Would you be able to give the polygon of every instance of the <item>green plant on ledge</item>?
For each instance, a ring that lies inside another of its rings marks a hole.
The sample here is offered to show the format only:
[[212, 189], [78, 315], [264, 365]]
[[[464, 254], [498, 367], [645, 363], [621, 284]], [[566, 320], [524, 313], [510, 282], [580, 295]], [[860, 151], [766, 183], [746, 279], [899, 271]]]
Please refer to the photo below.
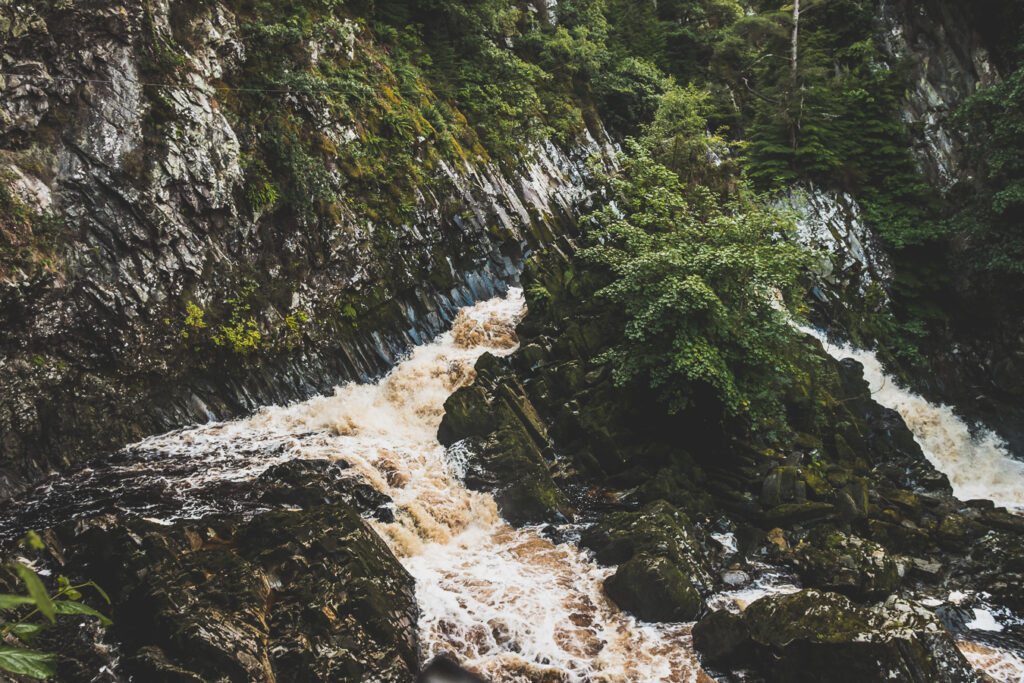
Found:
[[262, 340], [262, 336], [255, 318], [237, 319], [233, 316], [232, 325], [223, 325], [219, 328], [219, 332], [213, 336], [214, 343], [219, 346], [229, 346], [235, 353], [246, 354], [259, 348]]

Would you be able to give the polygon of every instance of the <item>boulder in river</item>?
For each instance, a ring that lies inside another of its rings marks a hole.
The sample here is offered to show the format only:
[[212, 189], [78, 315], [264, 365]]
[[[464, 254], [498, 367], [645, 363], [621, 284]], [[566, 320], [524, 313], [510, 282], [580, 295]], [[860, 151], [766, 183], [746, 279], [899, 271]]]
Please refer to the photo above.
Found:
[[566, 495], [554, 484], [546, 456], [551, 453], [546, 427], [518, 381], [513, 378], [492, 379], [499, 371], [501, 361], [489, 354], [484, 354], [476, 364], [477, 384], [457, 390], [445, 403], [445, 415], [439, 429], [438, 438], [446, 447], [464, 439], [470, 452], [464, 479], [470, 488], [492, 492], [504, 517], [513, 524], [521, 524], [562, 521], [573, 514]]
[[901, 581], [901, 568], [894, 557], [877, 543], [826, 527], [817, 528], [793, 550], [792, 559], [804, 585], [841, 593], [855, 599], [877, 599], [888, 595], [897, 589]]
[[687, 621], [697, 618], [706, 608], [705, 597], [713, 590], [714, 580], [707, 559], [712, 543], [693, 524], [687, 515], [665, 501], [656, 501], [635, 512], [618, 512], [607, 515], [600, 523], [584, 532], [580, 543], [594, 551], [601, 563], [619, 565], [615, 573], [605, 581], [605, 590], [618, 606], [647, 621]]
[[752, 660], [756, 669], [770, 681], [792, 683], [829, 681], [833, 683], [858, 683], [895, 680], [919, 683], [959, 683], [984, 680], [968, 663], [949, 634], [929, 611], [912, 602], [896, 597], [872, 608], [858, 606], [839, 594], [804, 589], [793, 594], [768, 596], [753, 603], [740, 616], [712, 613], [694, 627], [694, 643], [712, 665], [730, 669], [746, 667]]

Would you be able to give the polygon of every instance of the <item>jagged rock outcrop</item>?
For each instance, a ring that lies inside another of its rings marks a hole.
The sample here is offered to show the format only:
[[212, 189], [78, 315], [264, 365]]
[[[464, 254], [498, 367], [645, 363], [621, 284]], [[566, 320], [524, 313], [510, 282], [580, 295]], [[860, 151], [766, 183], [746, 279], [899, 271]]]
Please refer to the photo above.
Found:
[[[402, 352], [440, 332], [459, 306], [496, 294], [517, 278], [523, 244], [539, 244], [571, 226], [586, 174], [585, 160], [602, 145], [586, 134], [570, 153], [549, 145], [533, 146], [514, 170], [504, 170], [480, 153], [439, 155], [431, 146], [411, 139], [409, 147], [422, 177], [414, 188], [375, 187], [357, 164], [380, 114], [336, 116], [319, 92], [283, 88], [250, 105], [245, 88], [269, 87], [260, 71], [260, 16], [234, 14], [226, 4], [162, 3], [5, 3], [0, 8], [0, 184], [27, 220], [18, 224], [0, 281], [0, 495], [97, 452], [183, 424], [228, 416], [324, 391], [343, 380], [369, 378], [388, 368]], [[329, 17], [330, 41], [295, 45], [295, 53], [281, 54], [281, 66], [337, 62], [368, 79], [381, 98], [393, 91], [369, 30], [342, 16]], [[266, 157], [279, 118], [295, 137], [277, 160]], [[305, 173], [301, 185], [289, 188], [287, 178]]]
[[377, 514], [382, 500], [352, 495], [357, 483], [330, 470], [339, 466], [316, 461], [294, 461], [270, 469], [252, 485], [252, 493], [264, 506], [286, 506], [252, 515], [208, 515], [198, 520], [166, 524], [108, 513], [63, 524], [44, 534], [48, 549], [38, 561], [53, 571], [97, 580], [111, 597], [112, 605], [97, 604], [112, 616], [115, 624], [99, 634], [91, 630], [78, 637], [80, 625], [74, 620], [63, 621], [39, 640], [38, 646], [57, 651], [59, 680], [88, 680], [104, 666], [113, 680], [242, 681], [308, 680], [408, 682], [414, 678], [419, 668], [414, 581], [360, 514]]
[[522, 386], [513, 379], [503, 378], [491, 384], [487, 379], [494, 376], [498, 360], [487, 353], [476, 364], [477, 382], [471, 387], [464, 387], [453, 394], [445, 403], [445, 415], [439, 431], [439, 442], [449, 447], [458, 440], [475, 455], [468, 463], [464, 479], [470, 487], [492, 491], [504, 517], [517, 524], [547, 522], [564, 520], [573, 513], [567, 498], [555, 484], [551, 477], [550, 448], [545, 425], [529, 401]]
[[779, 198], [776, 203], [781, 209], [795, 213], [798, 240], [805, 247], [821, 252], [823, 257], [816, 274], [828, 287], [847, 292], [847, 296], [866, 296], [872, 287], [881, 289], [873, 294], [882, 299], [875, 304], [884, 302], [884, 293], [891, 283], [893, 275], [891, 264], [879, 237], [864, 221], [861, 208], [851, 194], [825, 190], [812, 186], [794, 188], [786, 195]]
[[603, 564], [617, 565], [617, 569], [604, 583], [605, 591], [615, 603], [646, 621], [692, 621], [706, 610], [705, 599], [715, 588], [710, 559], [718, 554], [712, 549], [716, 544], [702, 533], [686, 515], [665, 501], [655, 501], [637, 512], [615, 512], [602, 519], [600, 523], [586, 530], [581, 537], [581, 545], [594, 551], [596, 559]]
[[884, 46], [892, 59], [910, 68], [909, 83], [903, 111], [904, 120], [916, 143], [913, 149], [919, 167], [930, 184], [943, 192], [967, 178], [972, 171], [964, 165], [963, 140], [949, 126], [949, 117], [964, 100], [979, 89], [991, 85], [999, 76], [980, 35], [973, 28], [971, 9], [954, 2], [931, 0], [922, 3], [903, 0], [883, 0], [877, 11]]

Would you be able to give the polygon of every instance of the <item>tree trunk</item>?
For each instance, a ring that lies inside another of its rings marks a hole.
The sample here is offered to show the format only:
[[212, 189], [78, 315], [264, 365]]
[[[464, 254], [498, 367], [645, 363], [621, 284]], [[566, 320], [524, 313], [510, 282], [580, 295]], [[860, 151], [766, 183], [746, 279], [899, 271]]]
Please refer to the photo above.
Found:
[[797, 80], [798, 66], [798, 57], [799, 53], [798, 49], [799, 35], [800, 7], [800, 0], [794, 0], [793, 11], [792, 53], [791, 60], [791, 73], [794, 84]]

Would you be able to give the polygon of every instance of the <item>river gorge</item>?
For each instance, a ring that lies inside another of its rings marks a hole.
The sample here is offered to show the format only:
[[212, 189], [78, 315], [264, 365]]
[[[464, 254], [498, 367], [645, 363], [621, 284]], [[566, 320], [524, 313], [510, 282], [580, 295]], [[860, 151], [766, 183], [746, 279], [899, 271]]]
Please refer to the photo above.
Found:
[[219, 683], [601, 683], [670, 681], [738, 683], [1024, 683], [1024, 143], [1024, 7], [1011, 0], [659, 0], [0, 0], [0, 679], [16, 681]]

